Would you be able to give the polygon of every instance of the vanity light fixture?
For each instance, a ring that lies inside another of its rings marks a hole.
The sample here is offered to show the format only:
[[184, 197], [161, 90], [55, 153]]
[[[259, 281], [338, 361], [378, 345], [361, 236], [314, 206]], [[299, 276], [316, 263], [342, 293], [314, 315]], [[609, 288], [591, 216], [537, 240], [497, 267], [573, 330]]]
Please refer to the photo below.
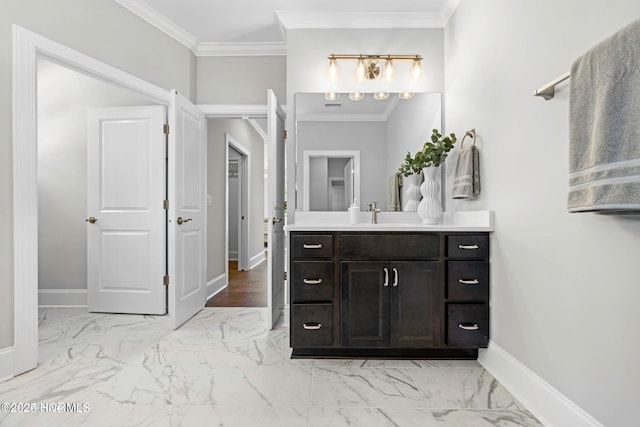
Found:
[[340, 93], [336, 92], [326, 92], [325, 95], [325, 99], [328, 101], [335, 101], [339, 99], [340, 95]]
[[[374, 80], [384, 74], [385, 80], [391, 82], [394, 78], [396, 73], [394, 61], [411, 61], [411, 76], [410, 80], [415, 81], [420, 80], [423, 74], [423, 67], [422, 62], [424, 58], [420, 55], [393, 55], [389, 54], [385, 55], [359, 54], [332, 54], [326, 58], [330, 61], [328, 69], [330, 79], [335, 82], [338, 78], [338, 67], [337, 62], [340, 60], [356, 60], [356, 80], [360, 82], [367, 80]], [[384, 73], [381, 68], [384, 60]]]
[[405, 100], [412, 98], [414, 96], [414, 92], [405, 91], [399, 93], [398, 96], [400, 99]]
[[355, 101], [359, 101], [363, 99], [364, 99], [365, 96], [363, 92], [351, 92], [349, 95], [350, 100]]
[[389, 97], [389, 93], [387, 92], [375, 92], [373, 96], [375, 100], [384, 100], [388, 98]]

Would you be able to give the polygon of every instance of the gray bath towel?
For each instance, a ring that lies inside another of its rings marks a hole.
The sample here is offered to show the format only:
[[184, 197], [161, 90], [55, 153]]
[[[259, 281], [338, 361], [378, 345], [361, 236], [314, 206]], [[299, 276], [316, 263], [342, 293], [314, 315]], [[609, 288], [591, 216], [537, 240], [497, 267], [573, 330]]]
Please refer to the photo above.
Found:
[[568, 212], [586, 212], [593, 211], [605, 213], [640, 211], [640, 20], [637, 20], [594, 47], [573, 63], [570, 74], [571, 78], [569, 118], [569, 183]]
[[[479, 152], [475, 145], [475, 129], [466, 133], [461, 143], [461, 149], [458, 156], [453, 184], [452, 195], [452, 199], [471, 199], [476, 197], [480, 192], [480, 180], [479, 157]], [[464, 139], [470, 135], [473, 139], [473, 143], [464, 148]]]
[[387, 195], [388, 199], [387, 211], [401, 211], [400, 190], [402, 183], [402, 175], [398, 172], [389, 178]]

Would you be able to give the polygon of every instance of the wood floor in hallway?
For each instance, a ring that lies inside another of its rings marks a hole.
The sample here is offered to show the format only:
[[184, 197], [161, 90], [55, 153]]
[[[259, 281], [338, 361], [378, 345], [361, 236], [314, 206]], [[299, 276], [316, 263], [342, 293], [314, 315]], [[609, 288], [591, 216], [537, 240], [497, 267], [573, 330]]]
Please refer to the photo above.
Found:
[[208, 307], [267, 307], [267, 277], [268, 269], [266, 260], [249, 271], [238, 271], [237, 266], [237, 261], [229, 261], [229, 283], [228, 287], [209, 299], [206, 305]]

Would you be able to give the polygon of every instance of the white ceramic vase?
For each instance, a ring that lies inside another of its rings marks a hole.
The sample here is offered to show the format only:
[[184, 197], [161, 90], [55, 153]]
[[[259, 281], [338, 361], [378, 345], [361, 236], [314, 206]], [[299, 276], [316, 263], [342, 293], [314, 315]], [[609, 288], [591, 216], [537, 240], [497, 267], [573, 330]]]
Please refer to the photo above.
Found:
[[403, 177], [402, 211], [407, 212], [415, 212], [417, 211], [421, 195], [419, 184], [420, 184], [420, 175], [412, 174], [407, 177]]
[[427, 167], [423, 168], [424, 180], [420, 187], [420, 190], [423, 197], [418, 206], [417, 212], [421, 219], [423, 224], [436, 224], [443, 213], [439, 194], [440, 186], [436, 179], [440, 171], [440, 167]]

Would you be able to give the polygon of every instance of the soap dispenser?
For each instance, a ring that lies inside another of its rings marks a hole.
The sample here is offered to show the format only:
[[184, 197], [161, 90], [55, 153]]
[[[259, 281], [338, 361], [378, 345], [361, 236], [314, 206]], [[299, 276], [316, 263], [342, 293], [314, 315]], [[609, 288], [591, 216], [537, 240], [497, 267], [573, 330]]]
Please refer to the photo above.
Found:
[[360, 209], [358, 203], [358, 199], [354, 199], [353, 203], [351, 205], [348, 210], [350, 219], [350, 223], [353, 225], [358, 223]]

